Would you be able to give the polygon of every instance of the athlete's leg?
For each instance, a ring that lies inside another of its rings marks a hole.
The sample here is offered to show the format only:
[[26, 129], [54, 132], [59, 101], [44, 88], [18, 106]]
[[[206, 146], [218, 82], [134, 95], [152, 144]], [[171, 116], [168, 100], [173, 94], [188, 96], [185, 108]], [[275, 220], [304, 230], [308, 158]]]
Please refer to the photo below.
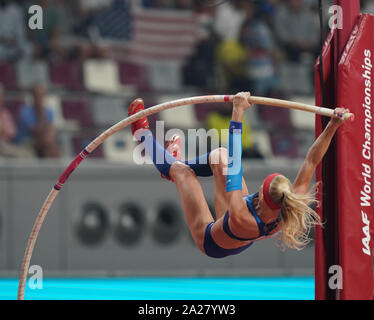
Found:
[[[211, 152], [209, 159], [210, 166], [212, 170], [214, 178], [214, 187], [215, 185], [214, 194], [214, 202], [217, 219], [223, 216], [227, 211], [229, 207], [230, 199], [229, 193], [226, 192], [226, 176], [224, 173], [227, 169], [228, 157], [228, 153], [227, 149], [223, 148], [218, 148]], [[243, 196], [248, 195], [248, 190], [245, 182], [243, 177], [242, 182], [242, 190]]]
[[176, 185], [179, 194], [186, 219], [192, 236], [195, 242], [202, 252], [204, 252], [204, 237], [207, 225], [214, 220], [212, 216], [205, 198], [203, 191], [195, 173], [189, 166], [181, 162], [175, 162], [171, 167], [169, 172], [170, 176], [174, 181]]

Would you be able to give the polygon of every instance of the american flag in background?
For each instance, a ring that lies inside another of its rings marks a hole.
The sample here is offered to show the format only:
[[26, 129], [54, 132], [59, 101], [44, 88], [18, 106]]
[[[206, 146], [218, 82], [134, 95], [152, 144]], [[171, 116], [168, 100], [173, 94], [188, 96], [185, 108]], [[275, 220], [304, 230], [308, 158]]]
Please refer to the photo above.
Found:
[[141, 64], [146, 64], [159, 61], [166, 61], [183, 62], [192, 52], [198, 39], [198, 19], [195, 13], [187, 10], [157, 9], [147, 9], [133, 6], [131, 9], [124, 0], [115, 0], [112, 9], [102, 16], [100, 26], [100, 34], [106, 41], [111, 40], [115, 40], [110, 42], [110, 57], [119, 60], [133, 62]]
[[125, 0], [113, 0], [109, 6], [103, 9], [98, 13], [94, 17], [94, 24], [101, 38], [106, 39], [125, 41], [129, 40], [131, 36], [131, 14], [129, 2]]
[[136, 57], [144, 59], [169, 60], [182, 60], [192, 52], [197, 40], [197, 28], [196, 17], [193, 12], [184, 12], [173, 10], [143, 10], [139, 12], [134, 12], [133, 19], [133, 34], [130, 52]]

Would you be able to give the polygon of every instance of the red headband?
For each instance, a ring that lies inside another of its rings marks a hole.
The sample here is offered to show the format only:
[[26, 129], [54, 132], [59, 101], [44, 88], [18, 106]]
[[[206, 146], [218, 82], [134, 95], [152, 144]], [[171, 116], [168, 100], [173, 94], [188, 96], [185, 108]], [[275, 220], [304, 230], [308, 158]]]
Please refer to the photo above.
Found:
[[274, 203], [271, 199], [269, 192], [270, 185], [274, 178], [277, 176], [282, 175], [278, 173], [274, 173], [274, 174], [269, 175], [265, 180], [263, 184], [263, 191], [264, 199], [266, 203], [269, 207], [270, 208], [274, 210], [280, 209], [281, 207]]

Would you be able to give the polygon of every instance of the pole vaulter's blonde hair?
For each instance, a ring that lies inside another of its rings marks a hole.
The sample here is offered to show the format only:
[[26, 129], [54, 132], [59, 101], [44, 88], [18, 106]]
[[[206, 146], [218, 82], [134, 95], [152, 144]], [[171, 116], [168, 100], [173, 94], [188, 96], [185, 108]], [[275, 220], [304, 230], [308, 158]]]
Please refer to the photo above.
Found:
[[292, 185], [288, 178], [282, 175], [278, 175], [272, 181], [269, 188], [269, 194], [272, 201], [281, 207], [282, 232], [279, 239], [282, 241], [282, 247], [286, 246], [293, 249], [301, 250], [310, 242], [309, 233], [311, 229], [314, 225], [323, 225], [319, 216], [310, 206], [314, 204], [319, 205], [315, 197], [317, 187], [316, 183], [309, 192], [305, 194], [297, 194], [293, 192]]

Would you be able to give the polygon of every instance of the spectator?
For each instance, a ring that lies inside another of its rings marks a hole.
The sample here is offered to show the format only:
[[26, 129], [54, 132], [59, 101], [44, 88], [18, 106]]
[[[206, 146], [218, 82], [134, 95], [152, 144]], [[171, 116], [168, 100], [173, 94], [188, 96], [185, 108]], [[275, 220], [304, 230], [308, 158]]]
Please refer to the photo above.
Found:
[[13, 155], [11, 151], [12, 147], [10, 143], [13, 138], [15, 137], [16, 133], [16, 126], [14, 122], [13, 118], [9, 111], [4, 107], [4, 97], [3, 88], [0, 84], [0, 156], [9, 156]]
[[214, 57], [215, 59], [216, 43], [214, 38], [215, 37], [211, 36], [206, 39], [201, 41], [196, 47], [194, 54], [188, 59], [185, 66], [183, 70], [184, 84], [194, 86], [204, 91], [215, 90], [216, 85], [215, 72]]
[[41, 85], [37, 85], [32, 89], [33, 105], [25, 105], [20, 112], [19, 127], [19, 132], [17, 140], [19, 144], [31, 144], [35, 150], [36, 154], [41, 158], [56, 158], [60, 156], [60, 149], [56, 141], [56, 129], [54, 125], [54, 115], [52, 111], [45, 106], [45, 88]]
[[216, 51], [216, 61], [217, 79], [219, 90], [226, 92], [238, 92], [247, 90], [251, 90], [252, 86], [246, 72], [245, 63], [246, 65], [246, 51], [244, 47], [237, 41], [225, 41], [220, 43]]
[[[227, 129], [232, 118], [232, 106], [229, 104], [223, 104], [222, 107], [215, 112], [210, 113], [207, 119], [207, 125], [208, 129], [215, 129], [219, 131], [220, 137], [220, 146], [227, 147], [228, 145], [228, 131]], [[242, 144], [242, 154], [243, 158], [253, 158], [262, 159], [263, 157], [255, 145], [250, 124], [247, 118], [244, 116], [242, 123], [243, 127]]]
[[17, 4], [12, 1], [8, 0], [0, 0], [0, 60], [4, 61], [16, 60], [23, 57], [30, 55], [30, 48], [27, 41], [25, 34], [25, 21], [23, 17], [22, 10]]
[[9, 110], [5, 107], [4, 98], [4, 91], [2, 86], [0, 84], [0, 157], [7, 157], [30, 158], [35, 156], [33, 150], [29, 149], [31, 148], [16, 146], [13, 141], [17, 134], [17, 127], [15, 122]]
[[247, 2], [245, 7], [246, 19], [241, 30], [241, 34], [240, 39], [242, 44], [247, 50], [246, 66], [247, 68], [247, 75], [252, 84], [252, 90], [259, 95], [266, 95], [270, 90], [276, 86], [277, 80], [274, 60], [275, 52], [275, 47], [270, 28], [261, 19], [259, 7], [251, 2]]
[[59, 55], [57, 55], [57, 58], [74, 58], [79, 55], [80, 42], [74, 35], [74, 28], [77, 23], [77, 19], [75, 2], [71, 1], [59, 0], [55, 0], [54, 4], [58, 13], [59, 18], [58, 31], [58, 49]]
[[227, 40], [231, 41], [238, 40], [241, 28], [243, 23], [245, 19], [245, 13], [240, 9], [247, 0], [233, 0], [235, 1], [225, 2], [218, 6], [217, 8], [213, 27], [214, 31], [219, 37], [223, 41]]
[[302, 53], [312, 53], [317, 56], [319, 41], [319, 32], [318, 19], [312, 12], [305, 1], [306, 0], [287, 0], [285, 5], [280, 8], [276, 15], [275, 28], [280, 43], [285, 51], [288, 61], [300, 62]]
[[188, 58], [184, 67], [183, 73], [185, 84], [195, 86], [207, 91], [216, 89], [215, 54], [218, 41], [217, 37], [212, 29], [213, 19], [213, 12], [206, 10], [200, 5], [195, 7], [198, 26], [198, 38], [193, 54]]
[[220, 89], [231, 92], [247, 91], [252, 89], [252, 85], [248, 77], [246, 70], [247, 51], [241, 43], [239, 42], [240, 34], [243, 24], [247, 17], [247, 13], [246, 10], [248, 1], [244, 0], [236, 0], [232, 2], [226, 2], [217, 7], [217, 10], [213, 26], [215, 32], [220, 40], [221, 40], [217, 47], [216, 54], [216, 61], [217, 77]]
[[259, 8], [260, 6], [260, 11], [263, 19], [271, 29], [273, 33], [274, 31], [274, 21], [278, 10], [282, 0], [264, 0], [258, 3]]

